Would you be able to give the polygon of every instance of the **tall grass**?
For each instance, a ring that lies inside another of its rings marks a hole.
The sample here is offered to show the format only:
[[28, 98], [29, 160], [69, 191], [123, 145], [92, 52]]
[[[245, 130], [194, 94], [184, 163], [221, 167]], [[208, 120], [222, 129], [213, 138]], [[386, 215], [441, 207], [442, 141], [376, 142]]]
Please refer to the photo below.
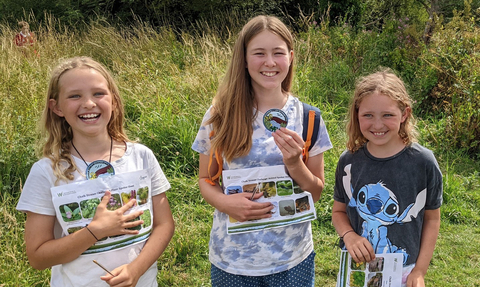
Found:
[[[19, 193], [31, 166], [37, 159], [35, 152], [42, 143], [36, 129], [43, 106], [50, 71], [59, 59], [80, 55], [90, 56], [106, 65], [113, 73], [125, 102], [128, 134], [131, 138], [149, 146], [154, 152], [172, 184], [172, 189], [167, 193], [176, 223], [176, 232], [170, 244], [160, 259], [158, 280], [160, 286], [209, 286], [208, 240], [213, 209], [201, 197], [196, 180], [198, 157], [190, 148], [204, 113], [209, 106], [229, 61], [234, 34], [198, 23], [199, 29], [187, 33], [165, 28], [155, 28], [141, 22], [128, 27], [114, 27], [101, 20], [85, 24], [85, 28], [81, 30], [70, 29], [51, 17], [35, 31], [38, 36], [37, 55], [31, 51], [24, 54], [14, 47], [12, 41], [15, 31], [7, 25], [0, 25], [0, 170], [1, 227], [0, 232], [0, 286], [48, 286], [50, 271], [35, 271], [28, 265], [23, 238], [25, 216], [14, 209]], [[326, 187], [321, 199], [316, 205], [318, 219], [313, 223], [316, 257], [316, 286], [334, 286], [338, 264], [335, 243], [337, 237], [331, 223], [331, 212], [335, 166], [345, 144], [344, 118], [355, 79], [385, 63], [375, 57], [387, 51], [391, 36], [366, 32], [357, 34], [349, 27], [312, 26], [307, 32], [296, 35], [295, 51], [296, 73], [294, 92], [301, 99], [320, 107], [335, 148], [325, 154]], [[479, 239], [480, 182], [479, 177], [480, 165], [461, 151], [440, 149], [441, 144], [437, 139], [442, 130], [442, 120], [419, 118], [421, 143], [435, 151], [444, 174], [445, 190], [441, 232], [437, 248], [427, 278], [427, 286], [479, 286], [480, 280], [474, 274], [479, 267], [480, 259], [478, 255]], [[230, 23], [241, 23], [239, 19], [232, 19]], [[238, 27], [232, 27], [231, 31], [238, 31]]]

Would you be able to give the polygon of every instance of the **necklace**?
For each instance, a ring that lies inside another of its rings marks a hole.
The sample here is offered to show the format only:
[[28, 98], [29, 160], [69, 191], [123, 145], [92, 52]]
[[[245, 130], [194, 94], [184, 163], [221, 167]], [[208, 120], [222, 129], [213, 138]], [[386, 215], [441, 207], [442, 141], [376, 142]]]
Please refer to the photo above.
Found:
[[114, 175], [115, 173], [114, 169], [110, 162], [111, 162], [112, 153], [113, 145], [113, 140], [111, 136], [111, 140], [109, 160], [108, 162], [104, 160], [96, 160], [88, 164], [73, 143], [73, 141], [70, 142], [72, 146], [83, 161], [87, 167], [86, 170], [86, 175], [87, 179], [94, 179], [99, 177], [103, 175]]
[[[75, 146], [72, 140], [71, 143], [72, 146], [83, 161], [84, 162], [87, 167], [88, 165], [86, 161]], [[111, 162], [112, 151], [113, 145], [113, 141], [112, 137], [110, 137], [111, 139], [110, 151], [109, 160], [108, 162]]]

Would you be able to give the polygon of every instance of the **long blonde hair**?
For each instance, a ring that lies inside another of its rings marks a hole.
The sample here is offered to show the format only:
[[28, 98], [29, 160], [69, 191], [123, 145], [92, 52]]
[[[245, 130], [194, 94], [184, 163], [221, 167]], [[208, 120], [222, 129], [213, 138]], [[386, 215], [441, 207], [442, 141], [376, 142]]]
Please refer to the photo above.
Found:
[[73, 138], [73, 133], [71, 128], [67, 121], [53, 112], [49, 107], [49, 102], [52, 98], [58, 103], [60, 89], [59, 82], [63, 74], [68, 71], [78, 68], [82, 68], [93, 69], [102, 75], [107, 81], [109, 90], [112, 95], [112, 114], [107, 127], [108, 134], [116, 141], [129, 141], [123, 127], [124, 119], [124, 109], [117, 85], [112, 77], [105, 67], [99, 63], [88, 57], [76, 57], [64, 60], [54, 68], [51, 75], [44, 109], [42, 119], [43, 126], [42, 133], [46, 139], [43, 149], [43, 156], [49, 158], [52, 162], [52, 168], [57, 180], [73, 180], [73, 172], [78, 169], [70, 153], [70, 143]]
[[[247, 155], [252, 147], [253, 121], [255, 116], [253, 110], [255, 103], [251, 80], [250, 76], [246, 68], [246, 50], [251, 39], [263, 31], [267, 30], [280, 37], [287, 45], [289, 52], [293, 50], [293, 36], [285, 24], [277, 18], [272, 16], [257, 16], [253, 18], [243, 27], [236, 40], [231, 61], [225, 77], [222, 82], [213, 101], [212, 115], [207, 124], [212, 124], [215, 135], [212, 141], [212, 147], [211, 152], [217, 150], [222, 151], [225, 159], [230, 163], [234, 158]], [[288, 73], [281, 86], [283, 93], [289, 93], [291, 88], [293, 77], [293, 62], [289, 68]]]
[[408, 93], [402, 80], [390, 69], [381, 69], [381, 70], [362, 78], [357, 82], [353, 98], [349, 108], [347, 126], [347, 149], [352, 152], [356, 151], [368, 141], [361, 132], [358, 117], [359, 106], [364, 98], [376, 92], [389, 97], [393, 100], [397, 102], [399, 108], [403, 114], [407, 108], [411, 108], [405, 120], [401, 125], [398, 133], [404, 144], [409, 145], [417, 140], [417, 135], [414, 118], [411, 111], [412, 101]]

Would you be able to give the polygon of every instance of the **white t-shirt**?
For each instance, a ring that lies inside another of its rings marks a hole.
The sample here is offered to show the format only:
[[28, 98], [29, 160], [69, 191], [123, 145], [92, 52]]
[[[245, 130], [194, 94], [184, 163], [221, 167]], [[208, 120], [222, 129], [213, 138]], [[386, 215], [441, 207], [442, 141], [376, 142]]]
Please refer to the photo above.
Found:
[[[68, 263], [53, 266], [51, 274], [51, 286], [57, 287], [80, 286], [109, 286], [99, 277], [105, 275], [105, 271], [95, 265], [92, 261], [97, 260], [110, 271], [119, 266], [132, 262], [142, 250], [145, 242], [140, 242], [112, 251], [88, 255], [83, 255]], [[27, 211], [39, 214], [52, 216], [56, 215], [52, 199], [50, 188], [55, 186], [56, 178], [53, 174], [51, 162], [48, 158], [43, 158], [32, 166], [30, 173], [26, 181], [16, 208], [20, 211]], [[160, 194], [169, 189], [170, 185], [152, 151], [143, 145], [136, 143], [127, 143], [126, 153], [119, 159], [112, 163], [116, 174], [118, 174], [140, 170], [147, 170], [151, 178], [151, 197]], [[156, 261], [139, 279], [137, 286], [157, 286], [157, 266]], [[85, 163], [77, 157], [73, 157], [82, 174], [75, 172], [73, 181], [61, 181], [56, 185], [62, 185], [85, 180]], [[61, 229], [57, 219], [55, 226], [55, 239], [66, 236]]]
[[[209, 258], [212, 264], [228, 273], [251, 276], [262, 276], [287, 270], [302, 262], [313, 250], [313, 243], [310, 222], [301, 223], [282, 227], [240, 234], [227, 234], [226, 225], [228, 218], [227, 214], [215, 210], [209, 245]], [[253, 123], [252, 148], [247, 156], [236, 158], [231, 162], [223, 161], [223, 170], [228, 170], [283, 165], [283, 158], [281, 152], [274, 142], [272, 134], [263, 125], [263, 112], [258, 112], [257, 117]], [[288, 117], [287, 128], [296, 132], [301, 136], [303, 129], [303, 104], [296, 97], [290, 96], [282, 110]], [[209, 155], [211, 145], [209, 137], [212, 126], [204, 124], [210, 117], [211, 107], [206, 113], [193, 145], [192, 149], [205, 155]], [[332, 147], [323, 119], [321, 118], [318, 137], [309, 153], [310, 158], [320, 154]]]

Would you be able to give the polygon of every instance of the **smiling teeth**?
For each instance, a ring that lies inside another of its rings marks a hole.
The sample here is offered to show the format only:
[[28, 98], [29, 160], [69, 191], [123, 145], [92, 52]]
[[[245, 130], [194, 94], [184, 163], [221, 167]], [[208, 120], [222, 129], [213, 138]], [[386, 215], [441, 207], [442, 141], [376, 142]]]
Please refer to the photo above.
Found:
[[99, 115], [97, 114], [86, 114], [84, 115], [80, 115], [79, 117], [88, 119], [95, 118]]
[[276, 72], [263, 72], [262, 74], [269, 77], [276, 75]]
[[374, 132], [373, 134], [377, 136], [380, 136], [385, 134], [385, 132]]

